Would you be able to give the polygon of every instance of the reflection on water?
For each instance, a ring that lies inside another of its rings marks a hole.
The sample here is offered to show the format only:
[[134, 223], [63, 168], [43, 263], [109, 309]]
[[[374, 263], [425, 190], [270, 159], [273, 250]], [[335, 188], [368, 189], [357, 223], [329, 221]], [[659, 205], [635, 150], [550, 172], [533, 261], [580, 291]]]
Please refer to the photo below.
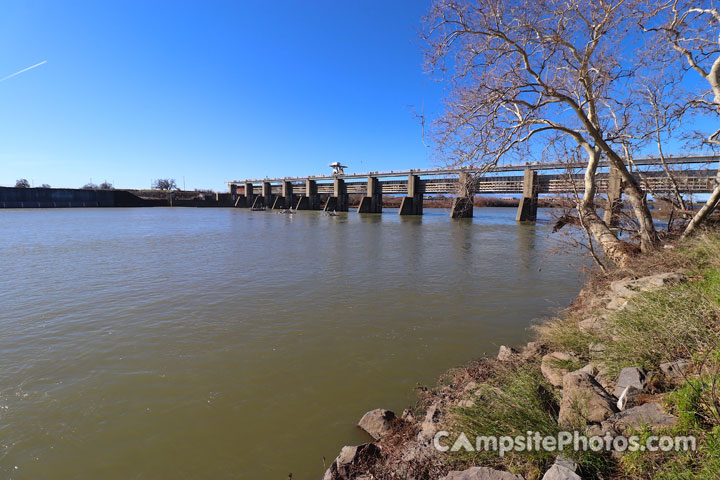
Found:
[[516, 225], [513, 209], [477, 209], [473, 220], [450, 221], [447, 211], [427, 209], [422, 217], [399, 217], [391, 210], [381, 216], [350, 214], [327, 218], [313, 211], [289, 215], [231, 209], [164, 209], [0, 210], [3, 277], [0, 281], [0, 347], [3, 353], [0, 387], [0, 476], [19, 479], [238, 478], [320, 478], [325, 457], [329, 463], [341, 446], [368, 440], [353, 425], [366, 410], [379, 407], [400, 410], [412, 402], [416, 383], [431, 383], [448, 368], [488, 352], [493, 355], [500, 343], [518, 344], [527, 339], [529, 321], [566, 305], [578, 289], [578, 274], [568, 264], [568, 258], [550, 255], [555, 246], [546, 223]]

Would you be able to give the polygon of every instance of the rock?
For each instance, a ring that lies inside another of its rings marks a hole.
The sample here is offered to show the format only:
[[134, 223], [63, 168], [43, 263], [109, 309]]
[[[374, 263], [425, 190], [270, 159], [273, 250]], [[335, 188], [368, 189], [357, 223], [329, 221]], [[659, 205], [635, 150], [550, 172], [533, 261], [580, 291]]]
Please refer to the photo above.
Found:
[[616, 405], [620, 411], [622, 411], [639, 405], [639, 397], [644, 392], [632, 386], [628, 386], [618, 397], [618, 401]]
[[676, 271], [677, 272], [669, 272], [657, 274], [640, 278], [636, 280], [636, 284], [640, 290], [644, 292], [655, 290], [663, 286], [681, 283], [686, 281], [687, 279], [684, 273]]
[[542, 478], [542, 480], [583, 480], [575, 471], [568, 468], [560, 464], [556, 463], [546, 472]]
[[591, 363], [578, 370], [584, 372], [592, 376], [596, 375], [598, 372], [597, 366]]
[[472, 381], [470, 381], [464, 388], [463, 390], [466, 392], [476, 391], [479, 385], [476, 382]]
[[602, 425], [595, 424], [591, 424], [586, 426], [585, 433], [588, 438], [595, 436], [601, 437], [606, 434], [605, 433], [605, 429], [604, 431]]
[[468, 408], [474, 406], [475, 404], [474, 400], [470, 399], [460, 399], [457, 404], [459, 407]]
[[463, 471], [452, 471], [440, 480], [523, 480], [522, 477], [508, 472], [496, 470], [486, 467], [473, 467]]
[[605, 318], [596, 316], [592, 316], [579, 322], [578, 325], [579, 330], [584, 333], [599, 333], [603, 332], [605, 328], [607, 323]]
[[613, 297], [608, 303], [605, 307], [609, 310], [617, 311], [621, 311], [628, 307], [628, 300], [624, 297]]
[[610, 293], [609, 302], [606, 307], [607, 309], [620, 311], [629, 307], [628, 301], [643, 292], [649, 292], [670, 284], [679, 283], [686, 280], [685, 275], [679, 272], [668, 272], [659, 274], [642, 277], [636, 279], [630, 278], [623, 279], [612, 282], [610, 286]]
[[607, 391], [609, 391], [613, 389], [615, 383], [613, 379], [610, 375], [609, 370], [606, 364], [601, 362], [597, 364], [598, 373], [594, 375], [595, 380]]
[[615, 396], [619, 397], [625, 389], [626, 387], [631, 386], [641, 391], [647, 390], [647, 373], [642, 367], [628, 367], [622, 369], [618, 378], [614, 392]]
[[575, 355], [559, 352], [554, 352], [543, 356], [541, 362], [541, 372], [548, 382], [557, 387], [563, 386], [563, 376], [571, 371], [563, 365], [566, 363], [580, 360]]
[[539, 357], [544, 353], [545, 347], [537, 341], [527, 343], [525, 347], [522, 348], [520, 355], [523, 360], [527, 360], [532, 358]]
[[668, 362], [660, 364], [660, 369], [665, 376], [671, 379], [676, 380], [684, 379], [684, 375], [690, 366], [690, 362], [686, 360], [682, 359], [671, 362]]
[[659, 428], [677, 425], [677, 418], [666, 413], [662, 407], [656, 402], [652, 402], [631, 408], [613, 415], [602, 422], [602, 426], [603, 430], [613, 429], [622, 433], [630, 427], [638, 429], [645, 425], [655, 428]]
[[440, 414], [439, 404], [433, 403], [428, 409], [420, 427], [420, 431], [417, 436], [417, 440], [422, 444], [429, 443], [437, 431], [437, 424]]
[[572, 426], [580, 420], [592, 423], [597, 423], [601, 422], [618, 411], [614, 400], [592, 376], [581, 370], [564, 375], [563, 380], [563, 391], [558, 420], [559, 424]]
[[353, 477], [353, 467], [361, 462], [365, 462], [373, 458], [377, 458], [380, 454], [380, 448], [374, 444], [370, 443], [357, 446], [346, 446], [342, 448], [341, 452], [325, 473], [323, 480], [348, 480]]
[[392, 431], [393, 426], [396, 421], [396, 417], [393, 411], [382, 409], [375, 409], [364, 414], [358, 423], [358, 426], [368, 433], [376, 440], [378, 440]]
[[497, 356], [497, 360], [502, 361], [508, 361], [512, 360], [514, 356], [518, 354], [517, 350], [507, 346], [501, 345]]
[[610, 290], [615, 297], [623, 298], [627, 299], [632, 297], [636, 295], [637, 291], [633, 288], [631, 286], [635, 280], [631, 278], [625, 278], [617, 281], [613, 281], [610, 286]]
[[652, 291], [667, 285], [680, 283], [686, 280], [685, 274], [678, 272], [667, 272], [658, 274], [642, 277], [636, 279], [628, 278], [615, 281], [611, 283], [610, 288], [616, 297], [622, 297], [626, 299], [632, 298], [642, 292], [647, 292]]
[[401, 418], [404, 421], [410, 423], [414, 423], [415, 421], [414, 415], [411, 408], [406, 408], [403, 412]]
[[554, 464], [559, 465], [573, 472], [577, 472], [578, 468], [578, 464], [571, 459], [567, 458], [562, 455], [558, 455], [555, 460]]
[[606, 351], [607, 349], [607, 345], [603, 343], [595, 342], [589, 344], [588, 348], [591, 355], [595, 355], [600, 354]]
[[[414, 442], [408, 442], [403, 451], [402, 460], [398, 465], [401, 469], [406, 467], [412, 463], [418, 464], [419, 463], [426, 463], [439, 452], [431, 445], [424, 446]], [[401, 471], [395, 471], [396, 475]], [[398, 476], [401, 478], [406, 478], [401, 475]]]

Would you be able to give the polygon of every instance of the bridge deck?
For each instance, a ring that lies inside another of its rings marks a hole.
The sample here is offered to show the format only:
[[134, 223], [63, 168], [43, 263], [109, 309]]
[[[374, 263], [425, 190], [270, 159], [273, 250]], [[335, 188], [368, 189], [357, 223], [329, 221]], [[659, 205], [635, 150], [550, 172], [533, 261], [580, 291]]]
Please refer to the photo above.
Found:
[[[238, 180], [225, 182], [229, 185], [240, 185], [246, 183], [260, 183], [264, 182], [279, 183], [284, 181], [297, 182], [303, 182], [307, 179], [318, 181], [332, 181], [337, 178], [345, 180], [365, 179], [369, 177], [384, 178], [391, 178], [406, 177], [410, 175], [417, 175], [423, 177], [449, 177], [444, 180], [449, 181], [452, 176], [455, 184], [460, 173], [483, 173], [484, 170], [477, 168], [437, 168], [435, 169], [413, 169], [409, 170], [359, 173], [334, 175], [326, 175]], [[586, 163], [532, 163], [509, 165], [499, 165], [486, 172], [493, 174], [507, 172], [520, 172], [526, 169], [530, 169], [538, 171], [571, 171], [577, 169], [584, 169]], [[717, 164], [720, 160], [720, 155], [688, 156], [670, 156], [666, 158], [667, 164], [675, 166], [684, 165]], [[633, 159], [634, 166], [655, 166], [659, 165], [659, 159], [650, 157]], [[608, 168], [610, 164], [601, 161], [600, 168]], [[502, 188], [498, 193], [511, 193]], [[502, 177], [489, 177], [493, 181]], [[354, 182], [345, 182], [349, 187]], [[390, 180], [381, 183], [390, 184]], [[547, 177], [543, 174], [541, 178]], [[318, 183], [318, 188], [322, 187]]]
[[[583, 174], [549, 174], [538, 176], [539, 187], [538, 194], [556, 194], [576, 191], [584, 192]], [[681, 191], [691, 193], [711, 193], [715, 184], [716, 170], [704, 169], [702, 170], [688, 170], [677, 172], [676, 180]], [[479, 181], [477, 194], [523, 194], [523, 175], [485, 177]], [[420, 179], [419, 193], [430, 195], [451, 194], [457, 193], [458, 185], [457, 177]], [[644, 190], [656, 193], [666, 193], [671, 191], [672, 184], [663, 171], [653, 171], [634, 174]], [[408, 180], [386, 180], [378, 182], [379, 193], [393, 195], [408, 195]], [[347, 194], [366, 194], [367, 181], [354, 182], [345, 182]], [[607, 189], [608, 173], [600, 173], [597, 178], [598, 188], [601, 193]], [[321, 194], [333, 194], [333, 183], [317, 183], [317, 191]], [[305, 195], [305, 181], [292, 181], [294, 195]], [[272, 184], [272, 194], [282, 195], [282, 186]], [[261, 185], [253, 184], [254, 195], [262, 195]]]

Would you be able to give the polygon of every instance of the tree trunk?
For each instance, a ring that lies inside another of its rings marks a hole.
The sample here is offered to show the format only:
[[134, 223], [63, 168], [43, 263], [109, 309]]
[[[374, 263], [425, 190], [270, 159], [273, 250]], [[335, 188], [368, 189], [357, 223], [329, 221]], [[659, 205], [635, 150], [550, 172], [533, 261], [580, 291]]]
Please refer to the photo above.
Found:
[[640, 247], [642, 252], [646, 253], [656, 249], [659, 244], [659, 238], [649, 209], [647, 204], [645, 195], [634, 176], [630, 173], [624, 162], [611, 147], [603, 141], [599, 143], [612, 163], [617, 169], [620, 174], [623, 181], [624, 187], [623, 191], [630, 201], [635, 216], [640, 226]]
[[[715, 181], [715, 186], [711, 195], [705, 204], [694, 216], [687, 226], [680, 239], [685, 239], [695, 231], [698, 225], [702, 224], [710, 213], [714, 210], [720, 199], [720, 166]], [[718, 107], [720, 113], [720, 56], [714, 62], [712, 67], [706, 78], [709, 82], [714, 95], [714, 100]], [[720, 129], [708, 138], [708, 143], [720, 145], [720, 141], [718, 137], [720, 134]], [[715, 18], [720, 22], [720, 18]]]
[[584, 145], [590, 156], [584, 177], [585, 188], [583, 198], [578, 202], [577, 209], [583, 223], [587, 228], [594, 239], [602, 249], [606, 257], [618, 266], [623, 267], [629, 263], [632, 251], [632, 247], [619, 239], [597, 213], [595, 209], [594, 202], [597, 189], [596, 176], [600, 155], [599, 149]]
[[578, 210], [582, 217], [584, 223], [597, 243], [602, 249], [605, 256], [618, 266], [623, 267], [627, 266], [631, 259], [633, 251], [632, 246], [618, 239], [616, 235], [612, 232], [592, 207], [587, 208], [582, 201], [579, 206]]
[[685, 239], [693, 233], [699, 225], [705, 221], [707, 217], [716, 207], [720, 198], [720, 167], [719, 167], [715, 182], [715, 186], [711, 195], [703, 206], [694, 216], [688, 224], [681, 237], [681, 239]]

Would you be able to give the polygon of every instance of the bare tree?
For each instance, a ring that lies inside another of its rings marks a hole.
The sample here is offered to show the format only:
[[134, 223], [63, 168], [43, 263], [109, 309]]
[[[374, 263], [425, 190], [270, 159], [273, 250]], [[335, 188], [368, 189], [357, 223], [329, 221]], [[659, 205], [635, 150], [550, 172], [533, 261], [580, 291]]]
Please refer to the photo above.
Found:
[[31, 187], [30, 183], [27, 179], [21, 178], [23, 179], [18, 179], [15, 184], [15, 188], [29, 188]]
[[[671, 62], [704, 81], [705, 87], [689, 91], [688, 107], [693, 113], [710, 115], [716, 117], [720, 114], [720, 10], [712, 6], [711, 2], [700, 0], [672, 0], [659, 4], [652, 20], [660, 25], [650, 27], [645, 30], [657, 33], [658, 47], [654, 56], [662, 62]], [[704, 206], [699, 210], [688, 224], [682, 237], [690, 236], [715, 208], [720, 200], [720, 168], [716, 177], [714, 189]], [[712, 132], [706, 133], [701, 143], [712, 148], [720, 148], [720, 128]]]
[[[679, 123], [685, 112], [684, 103], [674, 88], [680, 80], [677, 76], [665, 72], [649, 81], [640, 95], [652, 108], [650, 114], [646, 117], [649, 121], [647, 128], [647, 135], [652, 138], [656, 146], [659, 160], [671, 186], [671, 190], [669, 199], [672, 208], [668, 224], [668, 230], [672, 229], [672, 223], [675, 210], [679, 209], [683, 214], [688, 210], [673, 172], [668, 165], [664, 150], [663, 145], [674, 129]], [[672, 80], [667, 81], [668, 77]]]
[[106, 190], [111, 190], [113, 189], [113, 185], [110, 183], [106, 181], [105, 181], [99, 185], [99, 189]]
[[454, 163], [462, 165], [495, 165], [501, 158], [526, 156], [532, 143], [548, 144], [563, 136], [585, 151], [586, 163], [583, 194], [576, 207], [584, 224], [608, 257], [618, 264], [625, 264], [636, 247], [619, 238], [602, 220], [595, 205], [598, 164], [605, 157], [619, 173], [638, 226], [639, 247], [643, 251], [654, 250], [659, 242], [643, 190], [626, 166], [627, 157], [640, 143], [634, 119], [644, 111], [630, 96], [637, 77], [635, 55], [642, 51], [637, 23], [647, 12], [642, 0], [603, 0], [596, 2], [473, 0], [441, 0], [434, 5], [426, 19], [427, 60], [430, 71], [443, 73], [452, 83], [452, 92], [446, 103], [445, 114], [437, 123], [436, 139], [441, 153]]
[[153, 184], [153, 189], [162, 190], [173, 190], [177, 189], [176, 181], [173, 179], [157, 179]]
[[99, 188], [98, 185], [95, 184], [91, 182], [86, 184], [81, 187], [84, 190], [96, 190]]

